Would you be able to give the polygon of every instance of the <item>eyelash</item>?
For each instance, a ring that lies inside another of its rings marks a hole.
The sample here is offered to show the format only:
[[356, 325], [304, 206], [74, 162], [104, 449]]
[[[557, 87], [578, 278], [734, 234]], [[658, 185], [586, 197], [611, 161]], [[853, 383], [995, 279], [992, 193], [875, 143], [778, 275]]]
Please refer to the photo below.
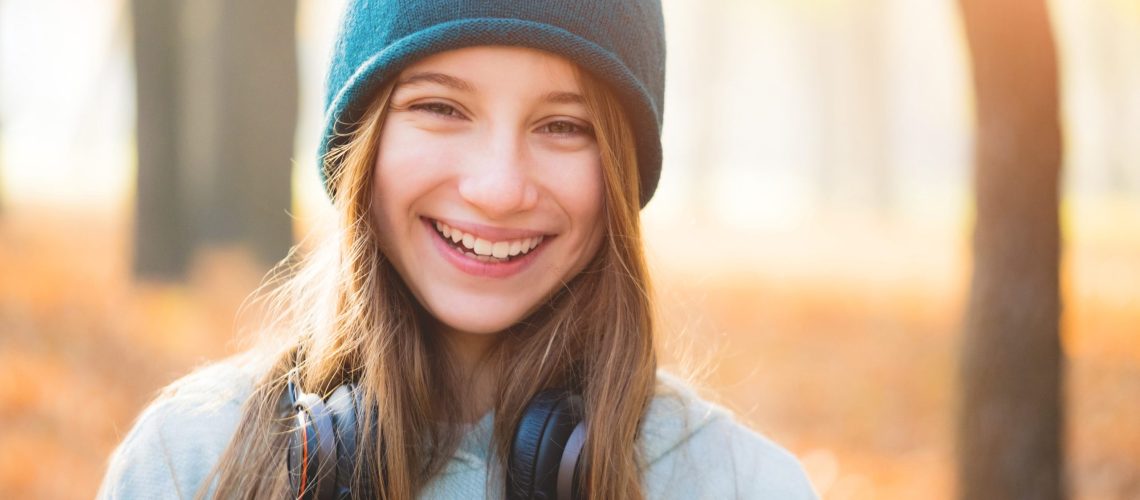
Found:
[[[585, 126], [565, 120], [557, 120], [544, 125], [540, 128], [548, 130], [550, 134], [562, 136], [569, 136], [582, 135], [593, 136], [593, 128], [589, 126]], [[437, 102], [428, 102], [410, 105], [408, 109], [422, 111], [447, 118], [462, 118], [463, 115], [454, 107], [448, 104]], [[567, 132], [555, 132], [549, 131], [550, 127], [555, 125], [560, 125], [569, 127], [571, 131]]]
[[[452, 106], [444, 103], [436, 102], [428, 102], [426, 103], [414, 104], [408, 107], [409, 109], [416, 110], [421, 110], [429, 113], [451, 118], [457, 118], [463, 116]], [[440, 110], [442, 107], [446, 112]]]
[[592, 127], [579, 125], [570, 121], [558, 120], [543, 125], [542, 129], [548, 129], [554, 125], [563, 125], [571, 128], [571, 132], [548, 132], [555, 135], [570, 136], [578, 135], [593, 136], [593, 131]]

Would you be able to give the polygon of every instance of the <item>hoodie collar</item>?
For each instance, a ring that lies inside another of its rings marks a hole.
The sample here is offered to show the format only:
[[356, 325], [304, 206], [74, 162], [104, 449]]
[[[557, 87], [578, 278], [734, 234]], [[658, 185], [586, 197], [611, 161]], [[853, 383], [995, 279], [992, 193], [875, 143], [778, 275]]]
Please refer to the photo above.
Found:
[[[638, 444], [647, 467], [682, 445], [708, 424], [729, 415], [725, 409], [701, 399], [690, 385], [676, 375], [659, 370], [657, 374], [657, 385], [654, 396], [640, 425]], [[455, 453], [441, 473], [445, 475], [461, 471], [486, 467], [489, 461], [494, 419], [494, 411], [489, 411], [477, 421], [469, 425]]]
[[667, 372], [659, 370], [657, 374], [658, 383], [654, 397], [641, 424], [639, 442], [645, 466], [649, 466], [685, 443], [694, 435], [709, 424], [727, 416], [727, 412], [724, 408], [702, 400], [689, 384], [677, 376]]

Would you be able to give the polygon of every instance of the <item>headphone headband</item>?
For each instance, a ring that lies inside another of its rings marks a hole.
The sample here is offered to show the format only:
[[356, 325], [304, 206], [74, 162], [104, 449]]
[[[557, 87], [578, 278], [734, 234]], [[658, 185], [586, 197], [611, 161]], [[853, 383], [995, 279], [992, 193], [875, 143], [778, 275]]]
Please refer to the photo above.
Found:
[[[353, 498], [366, 498], [366, 494], [354, 495], [351, 488], [360, 436], [358, 415], [362, 403], [360, 393], [352, 383], [338, 386], [327, 400], [299, 390], [291, 377], [282, 396], [284, 405], [292, 411], [291, 420], [295, 425], [290, 434], [287, 462], [292, 498], [303, 500], [345, 500]], [[582, 401], [579, 396], [563, 390], [546, 390], [537, 394], [528, 405], [516, 430], [507, 467], [507, 498], [511, 500], [542, 499], [573, 500], [581, 497], [579, 483], [582, 469], [581, 456], [587, 433]]]

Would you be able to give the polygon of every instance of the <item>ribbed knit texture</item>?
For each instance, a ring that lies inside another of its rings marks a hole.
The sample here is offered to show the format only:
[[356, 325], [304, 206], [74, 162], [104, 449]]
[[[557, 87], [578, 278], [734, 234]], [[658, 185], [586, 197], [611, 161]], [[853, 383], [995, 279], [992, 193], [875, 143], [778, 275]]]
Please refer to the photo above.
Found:
[[[660, 0], [349, 0], [338, 36], [327, 80], [324, 138], [318, 151], [321, 158], [344, 139], [383, 84], [413, 62], [428, 55], [457, 48], [486, 45], [524, 46], [551, 52], [575, 62], [611, 87], [632, 119], [636, 137], [642, 190], [640, 203], [644, 207], [656, 189], [662, 157], [660, 137], [663, 109], [665, 62], [664, 28]], [[320, 175], [331, 197], [333, 192], [327, 181], [329, 173], [322, 166]]]
[[[659, 388], [642, 422], [638, 446], [646, 466], [643, 475], [647, 499], [682, 499], [709, 498], [804, 500], [818, 498], [796, 458], [768, 439], [737, 423], [726, 410], [703, 401], [681, 381], [663, 372], [658, 374]], [[242, 365], [231, 361], [208, 367], [179, 381], [140, 415], [134, 426], [112, 456], [97, 498], [109, 499], [192, 498], [231, 439], [241, 415], [242, 403], [248, 398], [257, 375], [246, 371]], [[418, 498], [441, 499], [502, 498], [501, 480], [493, 480], [488, 488], [488, 464], [491, 451], [491, 432], [494, 416], [490, 412], [468, 430], [456, 453], [441, 471], [420, 492]]]

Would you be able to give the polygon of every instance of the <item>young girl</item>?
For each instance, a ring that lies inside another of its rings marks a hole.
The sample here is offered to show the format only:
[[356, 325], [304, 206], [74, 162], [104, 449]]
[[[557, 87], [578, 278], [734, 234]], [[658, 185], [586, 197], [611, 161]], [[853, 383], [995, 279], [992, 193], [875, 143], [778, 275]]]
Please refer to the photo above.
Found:
[[675, 378], [656, 371], [649, 283], [641, 247], [639, 211], [654, 193], [661, 161], [660, 130], [664, 77], [663, 24], [659, 0], [479, 1], [351, 0], [336, 45], [329, 79], [322, 175], [334, 207], [339, 230], [289, 271], [273, 294], [267, 342], [233, 359], [200, 370], [169, 387], [142, 415], [112, 458], [99, 496], [109, 498], [219, 497], [224, 498], [605, 498], [814, 498], [814, 493], [794, 457], [699, 398]]

